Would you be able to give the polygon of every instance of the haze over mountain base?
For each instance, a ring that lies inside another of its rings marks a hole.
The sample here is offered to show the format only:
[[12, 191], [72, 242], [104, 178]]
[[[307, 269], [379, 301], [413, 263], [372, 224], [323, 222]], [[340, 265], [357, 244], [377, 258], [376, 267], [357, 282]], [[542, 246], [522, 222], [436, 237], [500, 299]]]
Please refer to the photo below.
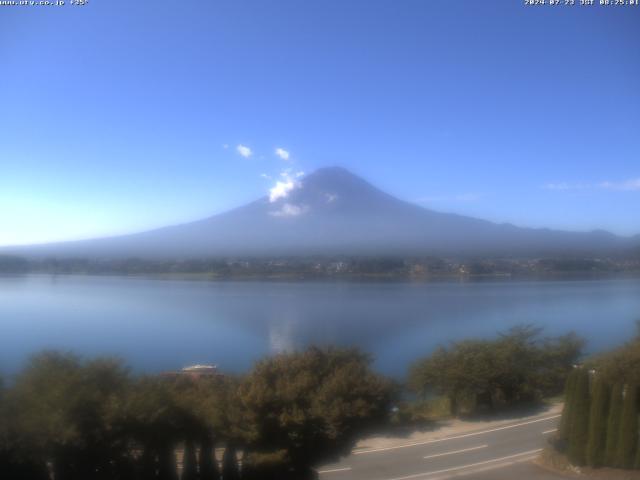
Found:
[[640, 237], [623, 238], [604, 231], [578, 232], [524, 228], [453, 214], [441, 213], [400, 200], [378, 189], [359, 177], [340, 167], [329, 167], [291, 182], [286, 189], [225, 213], [198, 221], [125, 236], [0, 249], [0, 253], [20, 255], [32, 258], [54, 257], [61, 258], [195, 258], [237, 256], [382, 255], [472, 255], [527, 256], [573, 254], [591, 255], [640, 249]]

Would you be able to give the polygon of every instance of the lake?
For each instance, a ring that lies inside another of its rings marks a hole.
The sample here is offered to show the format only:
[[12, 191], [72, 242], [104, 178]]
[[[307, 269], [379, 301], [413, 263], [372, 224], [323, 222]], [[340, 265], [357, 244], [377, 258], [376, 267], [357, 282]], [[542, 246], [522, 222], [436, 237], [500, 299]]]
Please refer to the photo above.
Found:
[[158, 372], [196, 363], [216, 363], [222, 371], [243, 372], [261, 356], [314, 344], [355, 345], [372, 354], [375, 368], [385, 374], [402, 377], [411, 362], [433, 350], [437, 345], [468, 337], [490, 337], [516, 324], [531, 323], [544, 327], [547, 334], [558, 334], [574, 330], [588, 339], [588, 350], [595, 351], [621, 343], [635, 334], [635, 320], [640, 318], [640, 279], [402, 283], [398, 282], [310, 282], [198, 281], [110, 277], [26, 275], [0, 278], [0, 372], [11, 374], [19, 369], [29, 355], [44, 348], [67, 349], [85, 355], [109, 354], [121, 357], [137, 371]]

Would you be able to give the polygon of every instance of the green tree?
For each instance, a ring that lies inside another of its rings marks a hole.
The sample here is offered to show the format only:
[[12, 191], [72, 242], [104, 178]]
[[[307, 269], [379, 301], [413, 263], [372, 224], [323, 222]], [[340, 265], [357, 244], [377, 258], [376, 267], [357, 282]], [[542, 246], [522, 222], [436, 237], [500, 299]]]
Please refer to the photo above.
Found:
[[620, 424], [622, 416], [623, 398], [623, 387], [622, 383], [617, 383], [612, 387], [609, 405], [609, 411], [607, 423], [607, 432], [604, 461], [606, 466], [615, 466], [618, 447], [618, 441], [620, 430]]
[[596, 374], [594, 383], [589, 423], [589, 438], [587, 446], [586, 456], [587, 464], [593, 467], [599, 467], [604, 465], [605, 457], [606, 433], [608, 409], [608, 405], [610, 397], [610, 389], [601, 374]]
[[439, 347], [431, 356], [414, 363], [409, 372], [409, 385], [415, 391], [422, 394], [434, 393], [448, 397], [453, 415], [461, 412], [460, 403], [466, 399], [468, 410], [484, 405], [492, 408], [498, 404], [508, 405], [537, 400], [546, 395], [553, 395], [561, 392], [565, 381], [581, 353], [583, 341], [573, 334], [554, 338], [542, 338], [540, 329], [527, 325], [514, 327], [494, 340], [468, 340], [454, 343], [448, 348]]
[[537, 380], [538, 386], [544, 396], [552, 396], [557, 394], [563, 392], [568, 375], [574, 370], [574, 366], [580, 359], [585, 344], [585, 340], [573, 332], [556, 337], [552, 337], [546, 338], [541, 341], [539, 353], [540, 357], [539, 363], [540, 369]]
[[564, 397], [564, 406], [560, 423], [558, 437], [564, 446], [566, 446], [569, 439], [571, 427], [571, 419], [572, 419], [575, 396], [576, 381], [579, 375], [578, 369], [573, 369], [567, 378], [566, 383]]
[[568, 456], [571, 462], [576, 465], [585, 465], [586, 461], [586, 446], [588, 441], [590, 401], [589, 374], [585, 368], [579, 368], [577, 376], [572, 409], [571, 413], [568, 449]]
[[212, 436], [205, 434], [201, 439], [200, 447], [199, 466], [200, 480], [219, 480], [220, 476], [217, 460], [215, 457], [215, 445]]
[[11, 392], [12, 402], [17, 406], [13, 421], [23, 440], [27, 442], [32, 452], [39, 457], [42, 464], [51, 460], [57, 480], [81, 479], [123, 478], [129, 468], [128, 448], [121, 435], [115, 412], [127, 388], [129, 380], [128, 372], [119, 362], [108, 359], [97, 359], [86, 362], [72, 355], [53, 352], [45, 352], [32, 358], [26, 368], [18, 377], [15, 385]]
[[198, 480], [198, 476], [197, 461], [195, 447], [193, 440], [187, 439], [184, 444], [183, 457], [183, 467], [182, 471], [181, 480]]
[[623, 468], [633, 468], [634, 464], [638, 440], [638, 397], [637, 392], [638, 388], [636, 384], [630, 384], [625, 387], [623, 404], [617, 448], [616, 462], [616, 466]]
[[367, 428], [387, 419], [393, 392], [390, 382], [371, 371], [369, 357], [354, 349], [330, 349], [310, 348], [303, 352], [283, 354], [259, 362], [245, 379], [239, 391], [239, 399], [243, 408], [243, 416], [248, 429], [245, 438], [251, 450], [265, 452], [281, 450], [286, 451], [299, 478], [304, 478], [311, 473], [310, 467], [320, 462], [330, 460], [350, 452], [359, 435]]
[[225, 449], [223, 454], [222, 465], [222, 476], [223, 480], [238, 480], [240, 476], [238, 468], [237, 453], [234, 444], [228, 444]]
[[624, 384], [640, 384], [640, 337], [636, 336], [632, 340], [621, 347], [601, 355], [595, 358], [592, 363], [598, 366], [598, 370], [612, 383], [620, 382]]
[[191, 419], [182, 406], [177, 402], [172, 382], [162, 378], [154, 377], [141, 377], [131, 386], [122, 409], [122, 415], [127, 435], [140, 447], [143, 452], [141, 471], [141, 475], [143, 479], [177, 480], [177, 475], [175, 460], [175, 450], [177, 443], [184, 439], [185, 426]]

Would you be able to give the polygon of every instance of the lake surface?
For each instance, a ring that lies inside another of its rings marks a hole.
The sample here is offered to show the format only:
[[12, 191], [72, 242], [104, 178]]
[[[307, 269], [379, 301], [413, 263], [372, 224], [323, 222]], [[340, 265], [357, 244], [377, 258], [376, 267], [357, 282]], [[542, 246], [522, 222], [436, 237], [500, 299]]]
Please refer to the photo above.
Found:
[[591, 352], [619, 344], [635, 334], [635, 320], [640, 318], [640, 279], [564, 281], [450, 282], [435, 283], [277, 282], [223, 281], [218, 282], [109, 277], [31, 275], [0, 278], [0, 371], [6, 374], [17, 371], [30, 354], [45, 348], [68, 349], [84, 355], [110, 354], [121, 357], [136, 370], [154, 372], [179, 368], [192, 363], [216, 363], [224, 371], [242, 372], [261, 356], [313, 344], [356, 345], [373, 354], [376, 370], [401, 378], [410, 362], [428, 353], [439, 344], [472, 336], [490, 337], [516, 324], [533, 323], [544, 327], [547, 334], [558, 334], [574, 330], [588, 339]]

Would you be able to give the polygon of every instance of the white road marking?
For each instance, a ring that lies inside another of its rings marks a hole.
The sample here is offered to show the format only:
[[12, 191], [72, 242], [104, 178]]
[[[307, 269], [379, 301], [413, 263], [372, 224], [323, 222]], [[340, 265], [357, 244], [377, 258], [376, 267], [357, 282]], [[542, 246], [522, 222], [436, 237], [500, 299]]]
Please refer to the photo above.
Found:
[[427, 459], [433, 458], [450, 455], [467, 452], [481, 449], [486, 448], [489, 446], [485, 444], [486, 445], [482, 445], [454, 451], [447, 452], [436, 454], [425, 456], [422, 458]]
[[519, 463], [528, 462], [535, 459], [538, 455], [527, 456], [519, 457], [513, 460], [499, 463], [496, 463], [464, 471], [460, 471], [434, 477], [431, 477], [427, 480], [447, 480], [464, 476], [473, 475], [483, 472], [495, 470], [514, 465]]
[[556, 428], [557, 429], [553, 429], [547, 430], [542, 432], [543, 435], [552, 433], [557, 432], [558, 429]]
[[561, 417], [561, 415], [556, 415], [534, 420], [533, 420], [516, 424], [499, 427], [483, 431], [437, 439], [400, 445], [353, 452], [352, 454], [356, 455], [372, 453], [416, 446], [424, 445], [470, 437], [494, 432], [509, 429], [541, 422], [554, 419]]
[[462, 470], [478, 466], [486, 465], [492, 463], [501, 462], [505, 460], [521, 457], [538, 453], [542, 451], [542, 449], [536, 449], [507, 456], [475, 463], [439, 470], [414, 474], [406, 476], [393, 478], [387, 480], [406, 480], [416, 478], [423, 477], [461, 470]]
[[338, 472], [346, 471], [350, 471], [351, 469], [351, 467], [344, 467], [346, 468], [341, 468], [329, 469], [325, 470], [317, 471], [318, 474], [324, 474]]

